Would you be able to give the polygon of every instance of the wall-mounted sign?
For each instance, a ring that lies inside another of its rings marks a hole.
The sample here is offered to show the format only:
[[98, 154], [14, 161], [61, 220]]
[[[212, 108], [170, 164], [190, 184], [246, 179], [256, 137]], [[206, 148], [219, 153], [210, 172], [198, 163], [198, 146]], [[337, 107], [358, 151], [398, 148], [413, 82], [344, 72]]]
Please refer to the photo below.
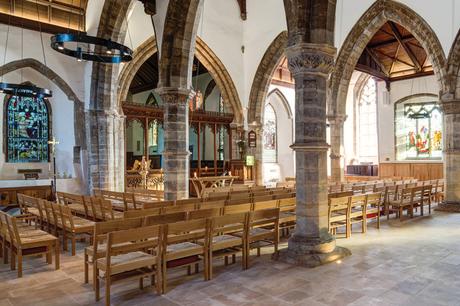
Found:
[[255, 148], [257, 146], [257, 142], [256, 133], [255, 131], [250, 131], [248, 134], [248, 146], [252, 148]]
[[255, 157], [253, 156], [248, 155], [247, 157], [246, 155], [246, 166], [254, 166], [255, 164]]

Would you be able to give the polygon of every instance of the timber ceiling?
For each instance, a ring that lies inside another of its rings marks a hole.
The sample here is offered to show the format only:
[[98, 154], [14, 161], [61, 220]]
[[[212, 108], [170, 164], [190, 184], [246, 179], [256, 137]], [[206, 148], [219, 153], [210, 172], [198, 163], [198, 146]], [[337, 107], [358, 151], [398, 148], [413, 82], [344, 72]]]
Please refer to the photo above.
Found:
[[[159, 77], [157, 53], [156, 53], [148, 59], [139, 69], [134, 77], [130, 86], [130, 93], [134, 94], [153, 89], [157, 88], [158, 80]], [[193, 71], [192, 73], [193, 77], [203, 74], [208, 72], [208, 71], [203, 64], [199, 63], [198, 59], [195, 56], [193, 64]]]
[[356, 67], [356, 70], [362, 71], [389, 82], [433, 74], [433, 69], [431, 61], [426, 52], [418, 40], [408, 31], [403, 27], [393, 22], [389, 21], [380, 28], [368, 44], [361, 56]]
[[0, 0], [0, 23], [9, 24], [15, 26], [36, 30], [40, 30], [38, 19], [40, 22], [41, 30], [45, 32], [54, 33], [61, 32], [65, 29], [69, 28], [73, 30], [85, 31], [85, 13], [88, 0]]

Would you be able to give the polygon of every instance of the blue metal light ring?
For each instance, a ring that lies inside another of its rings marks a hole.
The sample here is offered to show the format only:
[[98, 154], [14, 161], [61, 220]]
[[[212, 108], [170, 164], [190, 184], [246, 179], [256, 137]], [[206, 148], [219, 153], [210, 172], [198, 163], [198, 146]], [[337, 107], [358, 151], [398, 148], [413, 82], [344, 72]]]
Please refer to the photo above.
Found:
[[52, 97], [52, 90], [42, 88], [32, 85], [16, 84], [0, 82], [0, 93], [3, 93], [11, 95], [23, 97], [40, 98], [47, 98]]
[[[107, 63], [114, 63], [114, 64], [131, 61], [132, 59], [133, 51], [129, 48], [119, 43], [107, 39], [91, 36], [82, 33], [74, 34], [68, 33], [66, 34], [58, 34], [51, 37], [51, 47], [55, 50], [61, 53], [75, 58], [78, 60], [83, 60]], [[91, 44], [95, 46], [95, 51], [102, 47], [107, 52], [90, 52], [84, 51], [80, 48], [73, 50], [65, 47], [65, 43], [70, 42]], [[120, 53], [113, 52], [112, 54], [112, 50], [118, 51]], [[111, 53], [107, 53], [108, 49]]]

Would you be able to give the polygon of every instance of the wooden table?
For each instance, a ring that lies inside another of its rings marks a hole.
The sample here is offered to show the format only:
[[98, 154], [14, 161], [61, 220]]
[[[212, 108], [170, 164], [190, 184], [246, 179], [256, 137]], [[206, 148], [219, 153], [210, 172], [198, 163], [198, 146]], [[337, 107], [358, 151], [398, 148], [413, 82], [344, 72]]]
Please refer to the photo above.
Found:
[[191, 178], [190, 180], [192, 183], [196, 193], [200, 199], [203, 195], [205, 190], [209, 188], [217, 188], [226, 186], [230, 186], [232, 185], [234, 180], [240, 178], [237, 176], [213, 176], [211, 177], [203, 177]]

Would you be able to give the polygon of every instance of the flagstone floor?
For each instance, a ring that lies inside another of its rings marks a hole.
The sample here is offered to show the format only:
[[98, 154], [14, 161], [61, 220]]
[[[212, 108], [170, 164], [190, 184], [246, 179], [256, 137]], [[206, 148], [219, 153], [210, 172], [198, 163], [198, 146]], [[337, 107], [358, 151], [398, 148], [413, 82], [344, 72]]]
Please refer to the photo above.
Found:
[[[350, 249], [354, 255], [336, 263], [312, 269], [293, 266], [271, 260], [269, 247], [260, 258], [251, 257], [252, 267], [242, 272], [239, 260], [235, 265], [224, 267], [221, 261], [216, 261], [215, 277], [212, 281], [204, 282], [201, 274], [186, 276], [185, 270], [175, 271], [171, 277], [168, 294], [157, 296], [149, 286], [139, 291], [136, 280], [113, 285], [112, 296], [112, 305], [259, 305], [263, 306], [280, 305], [413, 305], [421, 306], [460, 305], [460, 219], [460, 215], [435, 212], [431, 216], [400, 222], [396, 220], [384, 221], [380, 230], [371, 225], [366, 235], [355, 231], [350, 240], [338, 239], [337, 243]], [[0, 264], [0, 306], [9, 305], [103, 305], [103, 300], [95, 304], [91, 286], [83, 283], [83, 267], [82, 244], [77, 256], [61, 255], [61, 269], [55, 272], [52, 265], [46, 265], [41, 258], [25, 258], [24, 278], [16, 279], [16, 271], [10, 271], [8, 265]]]

